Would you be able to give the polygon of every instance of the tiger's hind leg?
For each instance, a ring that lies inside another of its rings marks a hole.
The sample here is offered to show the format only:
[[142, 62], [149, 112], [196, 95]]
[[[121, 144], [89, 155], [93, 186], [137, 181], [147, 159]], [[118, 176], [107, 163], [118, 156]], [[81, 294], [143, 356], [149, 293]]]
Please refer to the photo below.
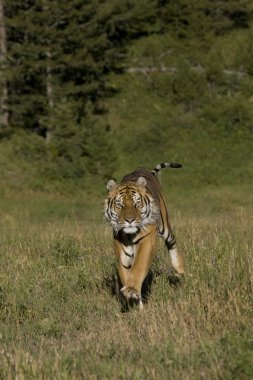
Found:
[[179, 250], [177, 248], [176, 244], [176, 240], [171, 226], [169, 222], [169, 218], [167, 208], [163, 198], [161, 198], [160, 203], [161, 221], [159, 227], [159, 236], [163, 238], [165, 242], [165, 244], [170, 254], [172, 266], [176, 272], [177, 274], [181, 275], [185, 273], [183, 256]]
[[[179, 275], [181, 275], [185, 273], [184, 265], [184, 261], [183, 256], [176, 246], [176, 241], [172, 231], [171, 231], [168, 238], [165, 240], [165, 244], [170, 254], [172, 266]], [[170, 239], [171, 236], [171, 241]]]
[[181, 275], [185, 273], [183, 256], [176, 246], [176, 240], [174, 234], [170, 225], [168, 221], [168, 216], [164, 215], [165, 217], [166, 222], [167, 220], [166, 227], [162, 224], [162, 230], [159, 231], [159, 236], [163, 238], [165, 242], [165, 244], [170, 254], [172, 266], [174, 270], [175, 270], [177, 274]]

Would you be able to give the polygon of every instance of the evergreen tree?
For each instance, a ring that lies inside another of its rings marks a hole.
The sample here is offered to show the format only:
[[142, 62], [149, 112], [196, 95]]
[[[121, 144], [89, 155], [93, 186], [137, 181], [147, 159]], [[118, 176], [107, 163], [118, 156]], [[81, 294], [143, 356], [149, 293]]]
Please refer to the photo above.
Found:
[[[54, 176], [59, 175], [66, 178], [76, 178], [86, 176], [89, 174], [98, 175], [101, 177], [109, 177], [115, 168], [117, 157], [111, 135], [110, 128], [103, 120], [94, 114], [92, 103], [88, 102], [86, 111], [82, 119], [78, 120], [76, 109], [73, 103], [64, 103], [59, 106], [55, 113], [52, 123], [54, 132], [48, 146], [49, 156], [49, 162], [54, 162]], [[52, 165], [49, 165], [49, 169], [52, 170]]]
[[14, 126], [34, 130], [46, 136], [50, 127], [41, 123], [43, 117], [52, 112], [57, 103], [62, 101], [62, 96], [69, 101], [78, 102], [80, 115], [88, 99], [94, 102], [106, 94], [108, 89], [105, 84], [104, 75], [107, 71], [114, 69], [116, 60], [107, 51], [111, 46], [104, 29], [104, 20], [96, 15], [101, 1], [84, 3], [80, 0], [70, 1], [55, 1], [41, 0], [18, 3], [11, 0], [8, 4], [8, 15], [9, 69], [10, 75], [11, 121]]
[[[201, 113], [208, 102], [227, 95], [232, 87], [224, 68], [223, 58], [211, 49], [214, 39], [235, 29], [249, 27], [252, 16], [251, 0], [233, 1], [220, 0], [168, 1], [141, 0], [137, 2], [133, 0], [86, 0], [28, 0], [22, 1], [8, 0], [5, 7], [6, 15], [7, 41], [5, 41], [5, 23], [1, 22], [0, 35], [0, 46], [1, 74], [3, 74], [3, 62], [7, 70], [1, 77], [0, 106], [3, 110], [8, 94], [9, 122], [14, 132], [20, 129], [37, 134], [45, 138], [48, 154], [46, 159], [53, 162], [68, 176], [82, 176], [89, 173], [105, 175], [113, 163], [113, 150], [110, 129], [103, 120], [106, 111], [103, 100], [115, 92], [108, 81], [108, 74], [113, 73], [121, 74], [128, 59], [126, 54], [128, 48], [135, 40], [154, 35], [168, 37], [168, 50], [172, 48], [174, 57], [171, 61], [173, 70], [151, 78], [152, 89], [166, 97], [172, 104], [191, 114], [195, 111]], [[236, 96], [241, 91], [250, 92], [249, 80], [238, 90], [238, 83], [234, 79], [233, 90]], [[251, 53], [244, 51], [247, 70], [251, 74]], [[0, 18], [3, 18], [3, 0], [0, 0]], [[237, 65], [244, 59], [238, 54]], [[233, 107], [233, 113], [237, 114], [238, 107]], [[8, 54], [6, 55], [6, 42], [8, 47]]]
[[[7, 107], [8, 93], [6, 74], [6, 57], [7, 53], [6, 38], [5, 16], [4, 13], [4, 0], [0, 0], [0, 76], [0, 128], [7, 127], [8, 125], [8, 118], [9, 116]], [[1, 133], [3, 132], [2, 130]]]
[[20, 128], [36, 132], [46, 138], [49, 144], [49, 150], [56, 147], [55, 153], [66, 169], [67, 163], [73, 162], [77, 163], [77, 157], [81, 157], [76, 175], [85, 174], [83, 170], [87, 161], [83, 160], [84, 156], [91, 157], [94, 151], [94, 160], [99, 155], [91, 148], [88, 155], [86, 137], [92, 144], [92, 140], [101, 141], [93, 135], [105, 136], [103, 146], [106, 147], [109, 133], [103, 126], [90, 129], [89, 120], [84, 120], [87, 116], [86, 105], [90, 100], [94, 105], [94, 113], [104, 112], [99, 101], [111, 91], [105, 80], [106, 74], [113, 70], [117, 71], [119, 58], [117, 58], [114, 43], [110, 41], [107, 23], [114, 8], [105, 8], [103, 0], [84, 2], [80, 0], [68, 1], [51, 1], [45, 0], [31, 1], [20, 3], [11, 0], [8, 4], [8, 37], [10, 49], [9, 54], [10, 98], [11, 122], [15, 129]]
[[224, 0], [219, 0], [215, 1], [211, 0], [200, 0], [186, 1], [188, 0], [168, 1], [158, 1], [157, 16], [161, 21], [163, 30], [171, 30], [178, 38], [206, 37], [208, 33], [219, 34], [223, 34], [235, 27], [241, 27], [248, 28], [252, 13], [252, 2], [249, 0], [244, 0], [240, 1], [234, 0], [230, 1]]

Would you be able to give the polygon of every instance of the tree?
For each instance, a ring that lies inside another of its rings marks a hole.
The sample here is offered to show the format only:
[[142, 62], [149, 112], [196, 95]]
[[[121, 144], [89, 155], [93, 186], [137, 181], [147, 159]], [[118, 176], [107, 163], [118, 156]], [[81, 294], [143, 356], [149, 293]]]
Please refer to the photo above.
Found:
[[4, 0], [0, 0], [0, 79], [0, 127], [7, 127], [8, 125], [8, 116], [9, 116], [7, 107], [8, 93], [6, 74], [6, 56], [7, 52], [6, 39], [6, 29], [5, 25], [4, 4]]
[[102, 0], [84, 2], [80, 0], [64, 1], [55, 0], [48, 2], [48, 0], [41, 0], [18, 3], [13, 0], [9, 0], [7, 9], [8, 19], [9, 65], [11, 108], [11, 122], [14, 126], [36, 131], [46, 137], [52, 132], [49, 124], [42, 124], [48, 114], [52, 117], [55, 108], [63, 99], [77, 104], [80, 118], [82, 117], [87, 101], [91, 101], [95, 104], [102, 98], [112, 92], [105, 79], [108, 73], [117, 69], [120, 58], [118, 54], [120, 49], [115, 49], [115, 38], [110, 35], [108, 24], [111, 14], [115, 12], [114, 7], [109, 7], [109, 11]]
[[211, 0], [202, 0], [186, 1], [188, 0], [166, 1], [167, 0], [158, 2], [157, 11], [156, 13], [161, 22], [162, 30], [170, 30], [179, 38], [188, 39], [194, 37], [206, 37], [208, 32], [209, 33], [217, 35], [223, 34], [235, 27], [248, 28], [252, 13], [252, 4], [251, 0], [244, 0], [240, 1], [234, 0], [229, 1], [225, 0], [219, 0], [215, 1]]
[[[54, 132], [48, 145], [49, 157], [49, 161], [54, 163], [54, 175], [66, 178], [73, 178], [84, 177], [90, 174], [97, 175], [102, 178], [109, 177], [113, 173], [117, 161], [117, 157], [111, 135], [109, 126], [103, 120], [94, 114], [92, 102], [88, 102], [85, 114], [81, 120], [78, 120], [76, 109], [74, 103], [63, 103], [55, 110], [55, 114], [51, 122]], [[52, 166], [49, 166], [51, 171]]]

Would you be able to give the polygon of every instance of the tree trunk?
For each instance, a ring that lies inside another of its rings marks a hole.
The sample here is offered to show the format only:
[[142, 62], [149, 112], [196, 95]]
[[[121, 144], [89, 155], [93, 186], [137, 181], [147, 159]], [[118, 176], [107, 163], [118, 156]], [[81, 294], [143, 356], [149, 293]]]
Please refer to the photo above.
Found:
[[[46, 90], [48, 103], [50, 111], [52, 110], [54, 106], [53, 98], [53, 94], [52, 77], [50, 64], [51, 54], [48, 50], [47, 55], [48, 61], [46, 69]], [[50, 124], [47, 126], [46, 135], [46, 139], [47, 143], [49, 143], [51, 139], [52, 131], [52, 127]]]
[[8, 115], [9, 117], [7, 105], [8, 95], [7, 81], [5, 77], [6, 61], [6, 55], [7, 51], [6, 44], [6, 33], [4, 15], [4, 0], [0, 0], [0, 127], [7, 127], [8, 125]]
[[[50, 44], [47, 40], [48, 47], [48, 51], [46, 53], [47, 64], [46, 65], [46, 84], [47, 104], [48, 102], [50, 116], [49, 119], [50, 120], [46, 128], [46, 133], [45, 138], [46, 136], [46, 142], [49, 143], [51, 139], [52, 133], [51, 117], [52, 109], [54, 108], [53, 93], [52, 75], [51, 68], [51, 62], [52, 56], [50, 50]], [[47, 13], [49, 9], [48, 0], [44, 0], [42, 1], [43, 5], [43, 11]]]

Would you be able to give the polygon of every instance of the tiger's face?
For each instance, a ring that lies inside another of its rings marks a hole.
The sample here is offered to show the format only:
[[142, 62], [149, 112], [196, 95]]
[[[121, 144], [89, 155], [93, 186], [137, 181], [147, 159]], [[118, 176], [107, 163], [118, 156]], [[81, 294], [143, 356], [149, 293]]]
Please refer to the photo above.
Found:
[[109, 180], [107, 184], [107, 188], [109, 191], [109, 195], [105, 202], [105, 218], [112, 226], [115, 232], [117, 233], [121, 230], [128, 234], [136, 233], [147, 225], [156, 223], [160, 216], [159, 209], [151, 195], [146, 188], [146, 179], [140, 176], [136, 183], [118, 185], [114, 180]]

